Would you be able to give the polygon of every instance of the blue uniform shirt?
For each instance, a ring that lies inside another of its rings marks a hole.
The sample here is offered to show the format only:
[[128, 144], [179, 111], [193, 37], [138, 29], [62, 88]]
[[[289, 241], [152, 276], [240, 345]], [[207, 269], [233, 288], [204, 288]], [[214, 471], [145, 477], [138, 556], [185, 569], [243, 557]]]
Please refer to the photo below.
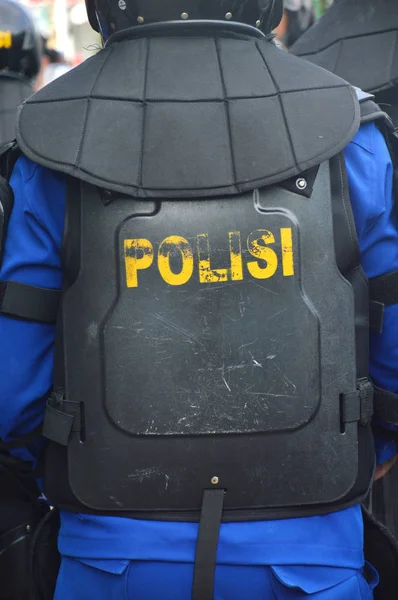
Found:
[[[363, 563], [363, 526], [359, 506], [335, 513], [316, 517], [285, 520], [222, 524], [218, 554], [218, 563], [264, 565], [328, 565], [332, 567], [361, 568]], [[63, 176], [35, 164], [22, 156], [16, 164], [11, 180], [15, 196], [15, 203], [9, 226], [0, 278], [48, 288], [60, 288], [62, 280], [60, 253], [63, 232], [65, 205], [65, 182]], [[194, 523], [157, 522], [77, 514], [63, 511], [59, 543], [61, 553], [79, 558], [91, 564], [106, 564], [106, 570], [122, 573], [129, 559], [193, 562], [198, 525]], [[398, 269], [398, 228], [393, 210], [392, 181], [392, 166], [384, 140], [374, 124], [364, 125], [345, 151], [353, 209], [361, 247], [363, 268], [370, 277]], [[0, 317], [0, 437], [5, 439], [26, 433], [38, 425], [43, 417], [45, 397], [52, 384], [54, 327]], [[376, 384], [391, 391], [398, 391], [398, 305], [386, 308], [384, 333], [372, 337], [371, 374]], [[38, 448], [31, 446], [23, 455], [33, 460]], [[391, 446], [383, 445], [384, 459], [392, 454]]]

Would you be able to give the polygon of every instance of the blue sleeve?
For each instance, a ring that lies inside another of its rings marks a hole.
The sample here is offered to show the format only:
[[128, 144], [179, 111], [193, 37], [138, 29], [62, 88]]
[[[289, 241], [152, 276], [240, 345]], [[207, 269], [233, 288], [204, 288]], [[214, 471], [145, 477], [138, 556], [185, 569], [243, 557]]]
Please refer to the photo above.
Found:
[[[27, 284], [56, 289], [60, 289], [62, 282], [60, 251], [63, 233], [65, 209], [65, 183], [62, 177], [21, 157], [17, 162], [10, 181], [14, 194], [14, 203], [6, 238], [4, 257], [0, 272], [0, 280], [12, 280]], [[0, 316], [0, 437], [6, 440], [25, 434], [39, 425], [43, 418], [46, 396], [52, 384], [53, 354], [55, 327], [51, 325], [32, 323]], [[24, 453], [23, 458], [31, 458]]]
[[[362, 126], [355, 138], [346, 149], [345, 153], [351, 200], [361, 253], [361, 262], [364, 270], [369, 278], [384, 274], [398, 269], [398, 226], [393, 189], [393, 168], [390, 156], [383, 136], [373, 123]], [[370, 376], [376, 385], [392, 392], [398, 392], [398, 305], [392, 305], [385, 308], [383, 332], [379, 334], [371, 333], [370, 340]], [[395, 444], [376, 440], [376, 447], [379, 462], [386, 460], [395, 453]]]

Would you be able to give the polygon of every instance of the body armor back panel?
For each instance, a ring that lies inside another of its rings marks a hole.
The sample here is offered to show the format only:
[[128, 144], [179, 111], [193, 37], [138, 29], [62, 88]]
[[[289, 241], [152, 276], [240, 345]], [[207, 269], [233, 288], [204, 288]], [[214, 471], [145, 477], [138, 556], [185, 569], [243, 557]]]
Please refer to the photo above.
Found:
[[[204, 489], [214, 483], [228, 489], [225, 500], [226, 514], [260, 509], [265, 517], [331, 509], [348, 501], [352, 489], [364, 495], [372, 468], [357, 487], [359, 455], [358, 424], [360, 413], [356, 392], [355, 309], [353, 289], [336, 267], [329, 163], [322, 163], [310, 199], [276, 186], [235, 197], [205, 200], [142, 202], [117, 195], [106, 205], [94, 187], [75, 183], [69, 202], [79, 206], [80, 254], [66, 261], [68, 285], [62, 304], [63, 353], [67, 378], [55, 381], [56, 390], [65, 385], [65, 397], [60, 408], [74, 417], [75, 427], [68, 441], [69, 482], [74, 495], [88, 510], [145, 513], [198, 513]], [[366, 279], [359, 278], [359, 297], [365, 298], [357, 326], [366, 328]], [[362, 348], [361, 376], [366, 376], [367, 351]], [[351, 417], [346, 420], [344, 400], [349, 397]], [[341, 466], [347, 454], [353, 458], [344, 470]], [[59, 493], [53, 488], [47, 491], [52, 499]]]
[[69, 175], [67, 229], [64, 257], [65, 285], [58, 328], [54, 393], [48, 404], [44, 434], [52, 440], [47, 455], [47, 494], [56, 505], [78, 510], [152, 518], [198, 518], [204, 488], [226, 489], [224, 519], [271, 518], [328, 512], [356, 502], [367, 493], [374, 466], [370, 431], [357, 390], [357, 380], [368, 376], [368, 303], [366, 279], [361, 271], [341, 152], [359, 127], [359, 106], [352, 88], [335, 76], [279, 50], [268, 41], [225, 32], [177, 37], [174, 25], [170, 34], [151, 39], [131, 37], [116, 43], [37, 94], [20, 112], [17, 142], [31, 159]]

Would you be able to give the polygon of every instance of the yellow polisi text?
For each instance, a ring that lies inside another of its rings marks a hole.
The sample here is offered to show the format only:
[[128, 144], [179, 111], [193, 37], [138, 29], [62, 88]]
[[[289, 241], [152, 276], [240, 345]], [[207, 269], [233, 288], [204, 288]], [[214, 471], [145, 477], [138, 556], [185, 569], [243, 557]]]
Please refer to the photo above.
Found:
[[[212, 252], [208, 234], [197, 234], [196, 239], [196, 244], [191, 245], [186, 238], [175, 235], [168, 236], [160, 243], [155, 257], [155, 250], [153, 244], [146, 238], [124, 239], [124, 254], [127, 288], [135, 288], [139, 286], [139, 272], [147, 270], [156, 262], [159, 274], [166, 283], [172, 286], [180, 286], [186, 284], [196, 271], [201, 284], [243, 280], [246, 272], [255, 279], [267, 279], [273, 277], [279, 269], [284, 277], [294, 276], [294, 262], [292, 232], [292, 228], [281, 228], [279, 232], [280, 240], [280, 257], [273, 247], [276, 243], [275, 234], [265, 229], [258, 229], [250, 233], [246, 241], [247, 251], [242, 252], [241, 232], [237, 231], [228, 232], [229, 252], [229, 264], [221, 268], [213, 268], [211, 261]], [[179, 271], [172, 270], [171, 259], [179, 258]], [[246, 261], [244, 266], [244, 256]]]
[[12, 36], [11, 31], [1, 31], [0, 29], [0, 48], [3, 48], [8, 49], [12, 47]]

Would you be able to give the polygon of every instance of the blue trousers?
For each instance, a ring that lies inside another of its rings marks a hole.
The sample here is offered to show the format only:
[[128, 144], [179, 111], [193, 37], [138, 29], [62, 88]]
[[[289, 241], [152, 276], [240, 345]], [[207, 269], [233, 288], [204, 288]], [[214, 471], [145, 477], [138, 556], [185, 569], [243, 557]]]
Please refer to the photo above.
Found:
[[[302, 566], [250, 566], [218, 565], [216, 572], [214, 600], [300, 600], [306, 598], [310, 600], [373, 600], [372, 590], [377, 583], [377, 573], [373, 573], [365, 580], [362, 571], [342, 568]], [[190, 600], [193, 575], [193, 565], [185, 563], [125, 561], [126, 565], [116, 573], [112, 571], [111, 561], [95, 561], [95, 566], [74, 558], [63, 557], [54, 600]]]

